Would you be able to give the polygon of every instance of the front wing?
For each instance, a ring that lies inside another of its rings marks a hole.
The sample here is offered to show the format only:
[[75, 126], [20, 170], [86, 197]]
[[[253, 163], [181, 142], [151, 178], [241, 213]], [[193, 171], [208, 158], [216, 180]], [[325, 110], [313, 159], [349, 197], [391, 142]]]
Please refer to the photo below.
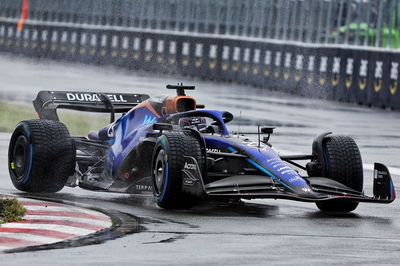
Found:
[[290, 191], [276, 183], [272, 178], [267, 176], [247, 175], [241, 175], [231, 176], [205, 185], [196, 160], [192, 157], [185, 157], [185, 165], [195, 165], [195, 167], [186, 168], [182, 169], [183, 175], [183, 191], [198, 197], [212, 197], [219, 198], [223, 197], [232, 198], [242, 198], [246, 199], [263, 198], [284, 199], [308, 202], [314, 202], [336, 200], [364, 202], [379, 203], [390, 203], [394, 201], [396, 197], [393, 183], [388, 168], [382, 164], [376, 163], [375, 162], [373, 192], [374, 196], [368, 196], [363, 193], [352, 189], [342, 184], [330, 179], [322, 177], [312, 177], [308, 178], [309, 184], [311, 189], [310, 193], [297, 193]]

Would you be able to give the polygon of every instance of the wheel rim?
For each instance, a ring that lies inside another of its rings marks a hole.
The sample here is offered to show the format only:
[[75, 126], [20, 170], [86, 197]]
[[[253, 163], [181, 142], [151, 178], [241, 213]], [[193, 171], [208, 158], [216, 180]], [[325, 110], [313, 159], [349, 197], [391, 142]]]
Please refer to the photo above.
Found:
[[163, 188], [165, 181], [166, 171], [167, 157], [165, 151], [162, 149], [158, 152], [157, 157], [154, 166], [154, 174], [155, 186], [155, 190], [158, 195], [162, 193]]
[[22, 179], [25, 175], [28, 169], [29, 163], [29, 154], [30, 156], [29, 143], [27, 137], [23, 135], [22, 135], [17, 138], [14, 148], [12, 161], [14, 170], [14, 171], [19, 179]]

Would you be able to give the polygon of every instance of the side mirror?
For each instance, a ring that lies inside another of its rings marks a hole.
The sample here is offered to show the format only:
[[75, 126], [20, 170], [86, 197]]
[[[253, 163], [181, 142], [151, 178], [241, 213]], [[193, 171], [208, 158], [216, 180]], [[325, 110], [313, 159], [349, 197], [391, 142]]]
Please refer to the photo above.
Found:
[[272, 134], [274, 129], [276, 128], [274, 127], [261, 127], [260, 132], [263, 134]]

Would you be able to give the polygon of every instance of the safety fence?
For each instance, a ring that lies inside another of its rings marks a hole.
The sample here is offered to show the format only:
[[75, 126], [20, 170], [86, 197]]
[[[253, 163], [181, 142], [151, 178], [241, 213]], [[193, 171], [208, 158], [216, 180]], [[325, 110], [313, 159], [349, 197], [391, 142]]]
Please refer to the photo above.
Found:
[[316, 44], [321, 43], [329, 43], [366, 46], [400, 48], [400, 1], [396, 0], [0, 0], [0, 17], [20, 19], [23, 5], [27, 7], [26, 17], [34, 21], [113, 26], [120, 26], [141, 29], [163, 30], [238, 36], [280, 40], [286, 40]]
[[169, 32], [140, 31], [120, 27], [88, 26], [75, 26], [58, 24], [26, 22], [22, 31], [16, 28], [17, 20], [0, 20], [0, 51], [9, 52], [23, 55], [101, 64], [113, 64], [118, 66], [164, 73], [187, 75], [211, 80], [230, 81], [278, 90], [304, 96], [351, 102], [379, 107], [388, 107], [400, 110], [399, 72], [400, 53], [382, 49], [367, 50], [336, 46], [309, 46], [302, 44], [288, 44], [257, 39], [241, 39], [208, 35], [192, 35]]

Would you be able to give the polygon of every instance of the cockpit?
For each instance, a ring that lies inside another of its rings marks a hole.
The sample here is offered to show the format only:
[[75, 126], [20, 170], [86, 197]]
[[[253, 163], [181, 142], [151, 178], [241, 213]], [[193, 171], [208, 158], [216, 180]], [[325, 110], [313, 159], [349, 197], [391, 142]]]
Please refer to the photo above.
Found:
[[218, 133], [221, 131], [215, 120], [209, 117], [183, 117], [185, 118], [180, 118], [178, 122], [179, 126], [183, 129], [186, 128], [190, 128], [195, 129], [201, 133], [212, 133], [210, 134]]

